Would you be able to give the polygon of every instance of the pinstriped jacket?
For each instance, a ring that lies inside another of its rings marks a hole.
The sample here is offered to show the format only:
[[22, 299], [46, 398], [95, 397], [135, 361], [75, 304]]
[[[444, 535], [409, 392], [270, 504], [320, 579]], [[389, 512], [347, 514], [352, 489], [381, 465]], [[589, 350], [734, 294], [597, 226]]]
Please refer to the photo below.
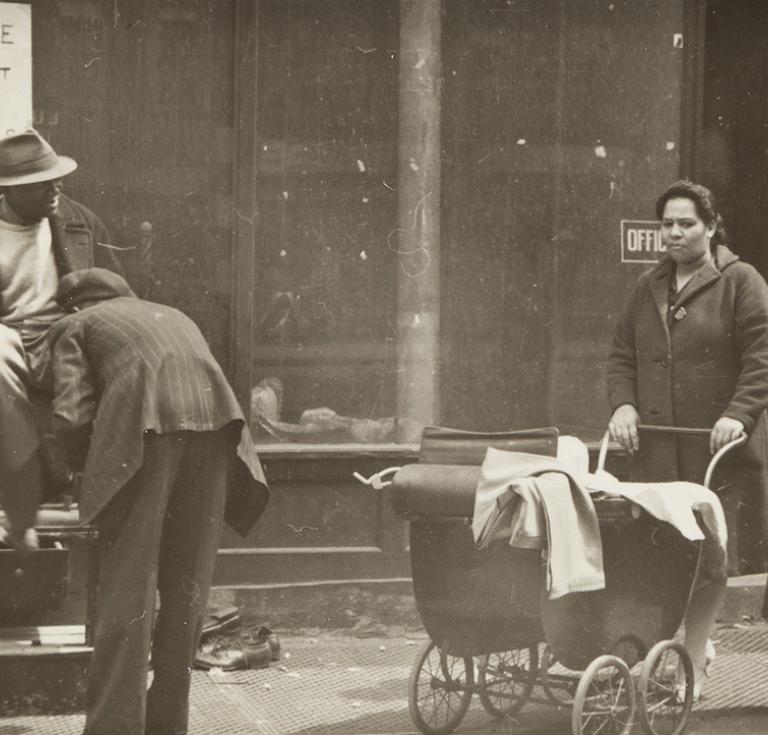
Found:
[[267, 501], [266, 481], [245, 419], [233, 391], [195, 323], [177, 309], [128, 296], [118, 296], [93, 303], [81, 311], [64, 316], [51, 327], [55, 392], [53, 404], [54, 420], [59, 427], [76, 428], [94, 422], [91, 443], [84, 467], [80, 495], [80, 514], [82, 522], [89, 523], [142, 466], [145, 432], [214, 431], [229, 426], [240, 435], [236, 445], [240, 471], [232, 475], [225, 520], [243, 536], [254, 525]]

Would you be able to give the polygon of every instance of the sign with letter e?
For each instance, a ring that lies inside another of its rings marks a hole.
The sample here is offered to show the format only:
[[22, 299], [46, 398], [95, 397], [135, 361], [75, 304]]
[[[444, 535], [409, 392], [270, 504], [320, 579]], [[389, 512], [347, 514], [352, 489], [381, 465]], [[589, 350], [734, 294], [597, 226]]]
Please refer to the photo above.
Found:
[[31, 5], [18, 3], [0, 2], [0, 138], [31, 128], [33, 120], [32, 97], [32, 38]]
[[659, 221], [621, 220], [621, 261], [631, 263], [655, 263], [667, 251], [661, 242], [660, 227]]

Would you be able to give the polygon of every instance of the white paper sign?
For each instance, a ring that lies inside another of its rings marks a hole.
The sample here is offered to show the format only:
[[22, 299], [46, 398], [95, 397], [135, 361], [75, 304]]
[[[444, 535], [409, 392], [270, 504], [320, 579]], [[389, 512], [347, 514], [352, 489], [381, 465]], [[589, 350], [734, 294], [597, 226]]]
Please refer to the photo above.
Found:
[[32, 101], [32, 38], [31, 5], [18, 3], [0, 2], [0, 138], [32, 127], [33, 116]]

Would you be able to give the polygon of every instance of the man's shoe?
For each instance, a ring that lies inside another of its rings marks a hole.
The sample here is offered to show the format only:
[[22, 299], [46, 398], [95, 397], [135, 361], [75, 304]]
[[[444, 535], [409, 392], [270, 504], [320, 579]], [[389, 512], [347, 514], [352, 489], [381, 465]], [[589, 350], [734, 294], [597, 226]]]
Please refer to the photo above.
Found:
[[278, 636], [269, 628], [265, 626], [259, 626], [255, 633], [257, 639], [268, 642], [271, 652], [271, 660], [276, 661], [280, 660], [281, 654], [281, 646]]
[[240, 621], [238, 608], [234, 607], [228, 607], [212, 611], [203, 618], [200, 640], [203, 641], [215, 634], [222, 634], [237, 629], [240, 625]]
[[209, 670], [213, 668], [217, 668], [223, 671], [230, 671], [244, 669], [259, 669], [269, 667], [271, 659], [271, 650], [266, 640], [253, 645], [248, 645], [240, 643], [228, 647], [216, 648], [208, 652], [198, 651], [194, 660], [194, 667], [198, 669]]

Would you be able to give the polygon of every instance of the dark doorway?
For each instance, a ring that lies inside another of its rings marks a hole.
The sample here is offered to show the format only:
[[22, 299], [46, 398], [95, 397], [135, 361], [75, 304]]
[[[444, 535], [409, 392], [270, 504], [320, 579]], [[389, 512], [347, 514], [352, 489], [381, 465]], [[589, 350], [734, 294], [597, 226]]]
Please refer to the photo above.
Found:
[[730, 0], [707, 3], [706, 11], [702, 125], [696, 143], [697, 177], [716, 191], [732, 249], [768, 278], [768, 5], [750, 0]]

